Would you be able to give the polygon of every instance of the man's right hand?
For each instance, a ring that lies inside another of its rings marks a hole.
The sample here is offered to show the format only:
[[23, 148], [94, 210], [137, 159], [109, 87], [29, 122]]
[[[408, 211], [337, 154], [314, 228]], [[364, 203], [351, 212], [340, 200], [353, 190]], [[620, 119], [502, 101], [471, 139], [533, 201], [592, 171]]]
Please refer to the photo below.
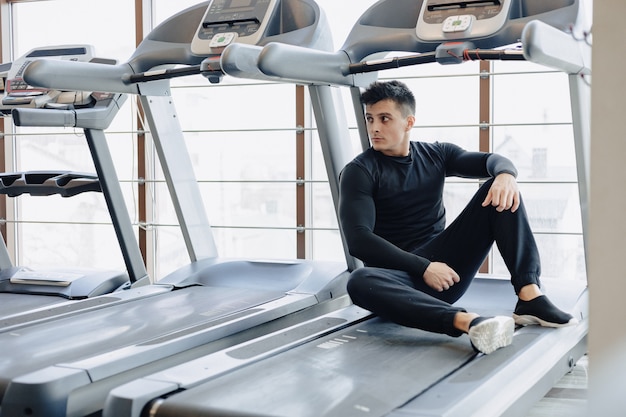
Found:
[[453, 285], [461, 280], [460, 279], [459, 275], [451, 268], [446, 264], [439, 262], [431, 262], [424, 273], [423, 277], [426, 284], [430, 287], [439, 292], [447, 290]]

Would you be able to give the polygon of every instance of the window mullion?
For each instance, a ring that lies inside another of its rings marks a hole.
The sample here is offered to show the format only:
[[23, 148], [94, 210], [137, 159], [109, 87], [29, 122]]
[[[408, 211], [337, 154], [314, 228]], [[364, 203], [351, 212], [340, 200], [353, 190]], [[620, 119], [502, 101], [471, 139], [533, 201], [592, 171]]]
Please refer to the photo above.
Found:
[[[490, 152], [492, 147], [491, 142], [491, 77], [491, 63], [488, 61], [480, 61], [479, 72], [480, 70], [479, 83], [479, 151], [486, 152]], [[489, 255], [484, 261], [479, 270], [482, 273], [487, 273], [491, 272], [490, 261], [491, 256]]]

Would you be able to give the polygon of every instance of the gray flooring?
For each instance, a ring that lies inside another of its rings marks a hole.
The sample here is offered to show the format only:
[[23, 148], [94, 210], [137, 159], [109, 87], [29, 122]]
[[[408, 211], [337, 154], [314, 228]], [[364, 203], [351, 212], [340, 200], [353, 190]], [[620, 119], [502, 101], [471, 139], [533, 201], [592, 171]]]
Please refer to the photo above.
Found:
[[527, 417], [581, 417], [586, 414], [588, 378], [587, 372], [588, 368], [588, 358], [585, 354], [577, 363], [571, 372], [567, 374], [532, 408]]

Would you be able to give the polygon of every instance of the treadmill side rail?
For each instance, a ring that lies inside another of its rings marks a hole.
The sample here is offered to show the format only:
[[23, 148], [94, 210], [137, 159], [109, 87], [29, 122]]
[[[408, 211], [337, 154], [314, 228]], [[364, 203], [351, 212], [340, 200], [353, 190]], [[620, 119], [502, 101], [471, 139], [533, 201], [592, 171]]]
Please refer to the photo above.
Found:
[[179, 384], [172, 382], [152, 380], [146, 378], [141, 380], [141, 384], [137, 383], [132, 383], [122, 386], [122, 389], [117, 388], [113, 390], [111, 395], [105, 401], [103, 417], [111, 416], [112, 417], [118, 417], [127, 416], [140, 417], [145, 406], [155, 398], [174, 392], [179, 389]]
[[[388, 417], [430, 417], [434, 416], [463, 417], [470, 415], [483, 416], [522, 416], [553, 387], [563, 375], [570, 371], [577, 360], [586, 353], [586, 336], [588, 329], [588, 318], [576, 326], [554, 329], [539, 328], [535, 326], [517, 331], [510, 349], [503, 349], [490, 355], [480, 357], [441, 382], [421, 396], [390, 413]], [[441, 400], [445, 395], [446, 401]]]
[[[81, 370], [68, 368], [64, 369], [44, 368], [37, 376], [36, 380], [32, 380], [28, 374], [22, 378], [23, 384], [11, 387], [7, 391], [10, 395], [4, 397], [0, 411], [0, 416], [5, 417], [27, 416], [32, 417], [47, 417], [66, 416], [67, 403], [64, 396], [59, 394], [90, 383], [90, 379], [87, 373]], [[40, 384], [41, 379], [47, 380], [47, 384]]]
[[161, 397], [183, 390], [190, 389], [202, 383], [303, 344], [317, 339], [370, 317], [371, 313], [354, 305], [352, 305], [337, 311], [249, 341], [222, 351], [216, 352], [189, 362], [120, 386], [110, 392], [105, 403], [103, 417], [140, 417], [140, 412], [151, 402], [156, 401]]

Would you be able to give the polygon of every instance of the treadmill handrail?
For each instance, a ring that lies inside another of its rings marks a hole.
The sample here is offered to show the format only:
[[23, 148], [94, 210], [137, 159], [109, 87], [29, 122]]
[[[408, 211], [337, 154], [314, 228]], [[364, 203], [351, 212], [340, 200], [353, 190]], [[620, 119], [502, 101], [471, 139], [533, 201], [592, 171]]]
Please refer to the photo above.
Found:
[[114, 100], [114, 104], [84, 108], [64, 109], [42, 108], [14, 108], [12, 111], [12, 117], [17, 126], [65, 127], [76, 127], [86, 129], [98, 129], [102, 130], [107, 129], [115, 116], [126, 100], [127, 96], [123, 94], [109, 97], [104, 97], [103, 100]]
[[220, 71], [225, 74], [235, 77], [242, 78], [277, 81], [277, 78], [269, 76], [261, 71], [258, 67], [258, 60], [264, 48], [260, 46], [237, 43], [233, 43], [225, 48], [219, 60], [219, 68], [211, 68], [212, 61], [209, 57], [203, 61], [203, 73], [206, 71]]
[[557, 29], [539, 20], [535, 20], [527, 24], [522, 33], [522, 43], [524, 56], [529, 61], [557, 69], [569, 74], [591, 74], [590, 61], [586, 60], [580, 48], [581, 42], [577, 40], [571, 35]]
[[[438, 57], [436, 52], [425, 53], [371, 61], [366, 61], [359, 63], [350, 65], [349, 70], [351, 74], [372, 72], [422, 64], [438, 62]], [[458, 56], [459, 62], [478, 60], [525, 60], [525, 56], [521, 50], [506, 50], [464, 49], [462, 56]]]
[[154, 81], [159, 80], [167, 80], [175, 78], [201, 74], [208, 78], [212, 75], [216, 74], [220, 76], [225, 75], [229, 75], [241, 78], [250, 78], [275, 81], [277, 80], [264, 74], [257, 68], [257, 59], [263, 48], [259, 46], [239, 43], [234, 43], [227, 46], [224, 50], [221, 55], [210, 56], [204, 59], [201, 64], [169, 69], [165, 69], [151, 70], [127, 76], [124, 79], [130, 83], [137, 83]]
[[76, 112], [72, 110], [33, 109], [29, 108], [14, 108], [11, 113], [14, 122], [16, 126], [52, 127], [76, 127]]
[[132, 84], [160, 80], [170, 79], [180, 77], [201, 74], [201, 65], [194, 65], [187, 67], [149, 71], [130, 75], [123, 78]]
[[106, 64], [42, 59], [31, 62], [24, 71], [24, 79], [29, 85], [54, 89], [72, 91], [96, 91], [135, 94], [140, 94], [138, 85], [130, 82], [130, 77], [134, 72], [128, 64], [110, 65]]
[[[359, 74], [369, 73], [408, 66], [430, 63], [439, 62], [437, 51], [398, 57], [354, 63], [350, 63], [347, 55], [343, 50], [333, 53], [314, 50], [286, 44], [270, 43], [265, 47], [259, 56], [258, 67], [263, 73], [269, 76], [299, 82], [304, 82], [318, 84], [330, 84], [344, 86], [356, 86], [363, 85], [355, 76]], [[458, 62], [474, 60], [525, 60], [525, 55], [520, 49], [468, 49], [462, 50], [462, 54], [458, 56]]]
[[354, 76], [349, 71], [350, 59], [343, 51], [331, 52], [310, 49], [298, 46], [276, 43], [270, 43], [263, 48], [257, 64], [261, 72], [269, 76], [291, 81], [350, 86], [355, 84]]

